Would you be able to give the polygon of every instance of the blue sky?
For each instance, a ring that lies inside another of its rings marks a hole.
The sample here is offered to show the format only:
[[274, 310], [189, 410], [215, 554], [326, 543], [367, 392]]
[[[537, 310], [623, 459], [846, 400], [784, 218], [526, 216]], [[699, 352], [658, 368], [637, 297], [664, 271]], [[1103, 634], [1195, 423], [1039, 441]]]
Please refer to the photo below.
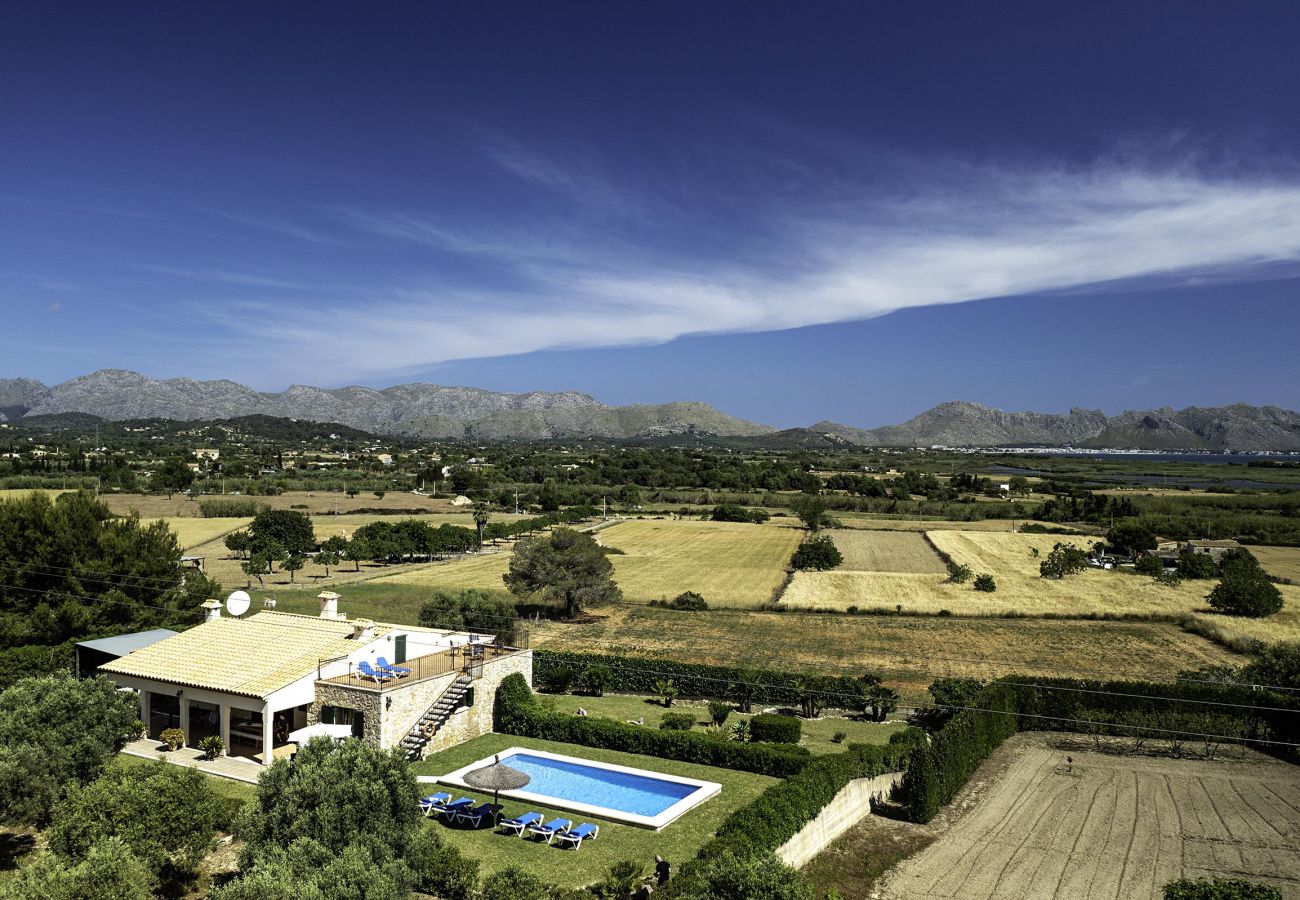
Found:
[[1010, 409], [1129, 408], [1242, 401], [1300, 407], [1300, 159], [1299, 5], [1277, 3], [906, 3], [54, 4], [11, 8], [0, 39], [0, 377], [26, 375], [52, 383], [106, 366], [164, 377], [229, 378], [274, 391], [293, 383], [385, 385], [414, 379], [508, 390], [581, 389], [611, 403], [699, 399], [752, 419], [789, 426], [828, 418], [864, 426], [899, 421], [939, 401], [964, 398]]

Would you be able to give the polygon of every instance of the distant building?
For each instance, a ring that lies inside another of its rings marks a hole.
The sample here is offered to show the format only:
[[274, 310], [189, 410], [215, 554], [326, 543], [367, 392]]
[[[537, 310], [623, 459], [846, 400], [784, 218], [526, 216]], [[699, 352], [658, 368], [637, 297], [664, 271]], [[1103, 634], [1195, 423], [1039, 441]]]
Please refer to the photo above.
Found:
[[1230, 539], [1226, 540], [1191, 540], [1187, 542], [1186, 549], [1188, 553], [1209, 555], [1216, 560], [1224, 554], [1232, 550], [1240, 549], [1240, 544], [1235, 540]]
[[473, 504], [472, 500], [466, 496], [462, 495], [459, 495], [450, 501], [453, 506], [463, 507], [464, 506], [469, 506]]
[[215, 462], [219, 460], [220, 454], [220, 450], [215, 448], [197, 448], [193, 450], [193, 455], [200, 460]]

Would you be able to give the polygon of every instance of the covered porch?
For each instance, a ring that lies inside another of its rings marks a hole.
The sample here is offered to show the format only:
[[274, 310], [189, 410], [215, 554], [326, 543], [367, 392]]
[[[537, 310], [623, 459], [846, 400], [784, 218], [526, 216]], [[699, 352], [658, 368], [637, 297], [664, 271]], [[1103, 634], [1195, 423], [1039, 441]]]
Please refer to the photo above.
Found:
[[258, 698], [229, 694], [190, 687], [152, 686], [141, 683], [135, 686], [138, 691], [141, 721], [146, 725], [146, 741], [152, 754], [160, 744], [163, 731], [175, 728], [185, 733], [185, 748], [197, 753], [201, 740], [213, 735], [220, 736], [227, 756], [232, 759], [268, 765], [278, 756], [293, 754], [295, 747], [288, 739], [290, 732], [307, 725], [307, 707], [303, 705], [281, 705], [274, 702], [274, 697], [262, 702]]

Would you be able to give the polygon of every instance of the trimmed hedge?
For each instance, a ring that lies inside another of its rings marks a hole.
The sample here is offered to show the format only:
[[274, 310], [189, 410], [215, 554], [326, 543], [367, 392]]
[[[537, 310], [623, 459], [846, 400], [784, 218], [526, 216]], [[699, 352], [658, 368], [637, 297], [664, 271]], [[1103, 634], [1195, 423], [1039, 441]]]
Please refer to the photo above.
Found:
[[739, 668], [612, 655], [543, 650], [533, 650], [534, 679], [546, 684], [550, 670], [567, 666], [578, 676], [592, 665], [607, 665], [614, 676], [605, 689], [616, 692], [656, 694], [655, 682], [671, 678], [683, 698], [721, 698], [734, 696], [736, 683], [744, 681], [756, 683], [751, 700], [761, 704], [798, 704], [800, 693], [795, 684], [801, 678], [812, 678], [814, 690], [843, 696], [828, 697], [824, 705], [857, 709], [862, 705], [853, 699], [860, 694], [861, 682], [849, 676], [821, 676], [761, 669], [743, 670]]
[[[1237, 737], [1269, 739], [1293, 744], [1300, 742], [1300, 698], [1236, 686], [1187, 682], [1160, 684], [1141, 682], [1111, 682], [1010, 676], [986, 686], [967, 703], [971, 708], [957, 713], [932, 735], [928, 746], [918, 744], [908, 765], [902, 794], [912, 820], [926, 823], [957, 793], [983, 761], [1009, 736], [1019, 731], [1107, 732], [1097, 724], [1099, 715], [1121, 725], [1141, 720], [1165, 723], [1157, 726], [1186, 732], [1225, 733], [1225, 719], [1230, 719]], [[1224, 705], [1199, 705], [1173, 706], [1169, 700], [1202, 700]], [[1154, 740], [1171, 736], [1153, 730], [1148, 732]]]
[[750, 718], [750, 740], [758, 742], [798, 744], [801, 736], [801, 721], [793, 716], [773, 714], [759, 714]]
[[524, 677], [516, 672], [503, 680], [497, 690], [494, 712], [494, 728], [497, 732], [714, 766], [783, 778], [796, 774], [809, 764], [810, 756], [804, 748], [780, 747], [723, 740], [705, 733], [654, 729], [600, 718], [573, 716], [548, 710], [537, 703]]
[[1229, 880], [1181, 879], [1164, 885], [1163, 900], [1282, 900], [1282, 895], [1279, 889], [1271, 886], [1235, 879]]
[[819, 757], [807, 764], [800, 772], [769, 788], [751, 803], [734, 811], [723, 821], [714, 838], [701, 848], [696, 858], [685, 863], [664, 891], [666, 898], [694, 896], [695, 881], [705, 862], [726, 853], [746, 857], [775, 851], [817, 816], [850, 781], [898, 771], [907, 759], [910, 747], [853, 744], [847, 752]]

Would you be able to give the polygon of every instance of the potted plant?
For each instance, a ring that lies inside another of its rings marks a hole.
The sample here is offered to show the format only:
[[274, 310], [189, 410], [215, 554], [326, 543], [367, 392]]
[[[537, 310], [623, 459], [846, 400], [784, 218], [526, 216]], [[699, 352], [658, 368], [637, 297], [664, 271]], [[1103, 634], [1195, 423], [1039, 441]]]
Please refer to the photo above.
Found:
[[161, 732], [160, 738], [163, 743], [167, 745], [168, 749], [174, 751], [179, 749], [185, 745], [185, 734], [180, 728], [169, 728]]

